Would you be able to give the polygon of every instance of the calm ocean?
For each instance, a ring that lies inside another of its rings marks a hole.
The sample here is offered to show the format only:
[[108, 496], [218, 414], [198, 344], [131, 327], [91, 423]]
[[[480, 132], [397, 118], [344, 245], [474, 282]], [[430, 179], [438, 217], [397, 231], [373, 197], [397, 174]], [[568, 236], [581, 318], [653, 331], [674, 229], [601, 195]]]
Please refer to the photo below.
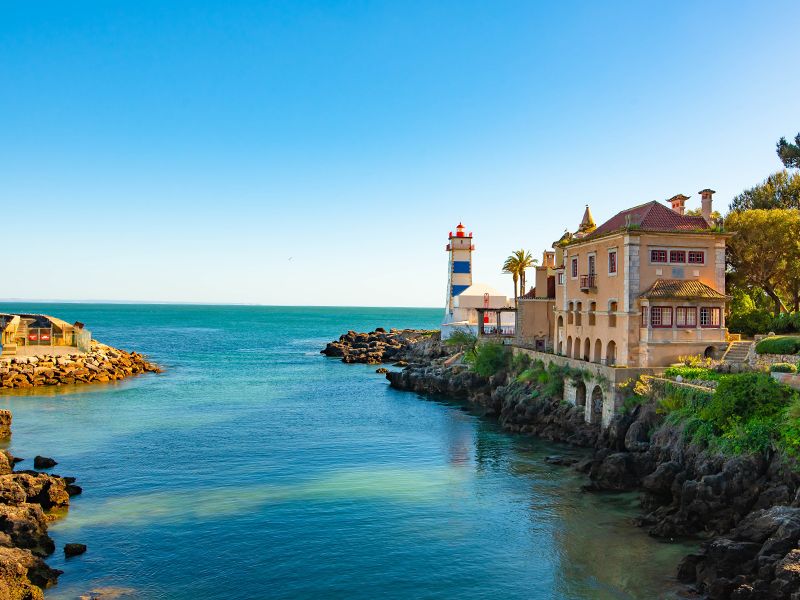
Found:
[[496, 425], [449, 404], [390, 389], [372, 366], [346, 365], [318, 354], [323, 344], [349, 329], [368, 330], [378, 327], [438, 327], [440, 309], [391, 309], [4, 303], [0, 311], [42, 312], [86, 323], [97, 339], [121, 348], [142, 351], [167, 369], [163, 375], [145, 375], [117, 384], [0, 395], [0, 406], [14, 411], [14, 435], [9, 450], [28, 459], [19, 466], [29, 468], [36, 453], [56, 458], [58, 474], [76, 476], [85, 491], [51, 530], [59, 549], [66, 541], [87, 543], [87, 554], [65, 561], [58, 552], [48, 562], [66, 572], [48, 598], [73, 598], [94, 588], [122, 588], [136, 598], [212, 599], [251, 598], [412, 598], [647, 599], [668, 597], [675, 568], [686, 547], [658, 543], [630, 524], [637, 504], [635, 495], [581, 494], [582, 477], [542, 461], [547, 454], [580, 451], [502, 432]]

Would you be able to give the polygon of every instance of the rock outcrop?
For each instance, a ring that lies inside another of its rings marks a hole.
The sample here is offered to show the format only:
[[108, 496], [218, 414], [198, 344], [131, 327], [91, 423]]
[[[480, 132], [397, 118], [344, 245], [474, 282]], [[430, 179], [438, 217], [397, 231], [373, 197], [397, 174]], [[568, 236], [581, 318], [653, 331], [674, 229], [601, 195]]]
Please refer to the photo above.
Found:
[[337, 357], [346, 363], [362, 363], [374, 365], [402, 361], [432, 359], [447, 353], [439, 340], [439, 331], [405, 329], [401, 330], [393, 329], [387, 332], [383, 327], [367, 333], [348, 332], [335, 341], [328, 343], [321, 353], [330, 357]]
[[[135, 352], [130, 353], [93, 341], [88, 353], [78, 353], [66, 356], [51, 356], [11, 357], [0, 360], [0, 388], [27, 388], [37, 386], [85, 383], [101, 383], [120, 380], [129, 376], [147, 372], [161, 372], [160, 368], [146, 360], [144, 356]], [[2, 423], [0, 419], [0, 434], [2, 434]]]
[[42, 589], [55, 584], [61, 571], [48, 567], [43, 558], [53, 553], [55, 546], [47, 531], [48, 523], [56, 517], [48, 511], [69, 507], [69, 496], [67, 488], [74, 479], [32, 471], [11, 471], [15, 460], [7, 451], [0, 451], [0, 599], [36, 600], [44, 598]]

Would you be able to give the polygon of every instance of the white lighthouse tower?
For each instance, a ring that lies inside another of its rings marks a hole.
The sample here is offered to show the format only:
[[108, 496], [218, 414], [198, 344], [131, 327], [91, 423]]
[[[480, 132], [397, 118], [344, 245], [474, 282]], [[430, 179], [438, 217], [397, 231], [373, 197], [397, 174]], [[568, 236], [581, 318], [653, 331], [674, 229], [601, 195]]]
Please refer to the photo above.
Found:
[[[445, 311], [444, 324], [454, 324], [454, 321], [462, 321], [462, 315], [455, 314], [455, 298], [472, 285], [472, 253], [474, 249], [472, 233], [466, 234], [463, 224], [459, 223], [454, 234], [450, 232], [446, 249], [448, 253], [448, 278]], [[453, 327], [442, 327], [442, 338], [446, 339], [452, 331]]]
[[[475, 248], [472, 233], [466, 234], [463, 224], [459, 223], [455, 233], [450, 232], [446, 249], [448, 253], [448, 278], [444, 320], [441, 329], [441, 339], [447, 339], [456, 331], [463, 331], [478, 335], [479, 331], [479, 309], [498, 309], [510, 307], [507, 297], [486, 284], [473, 283], [472, 255]], [[495, 315], [484, 314], [484, 326], [497, 326]]]

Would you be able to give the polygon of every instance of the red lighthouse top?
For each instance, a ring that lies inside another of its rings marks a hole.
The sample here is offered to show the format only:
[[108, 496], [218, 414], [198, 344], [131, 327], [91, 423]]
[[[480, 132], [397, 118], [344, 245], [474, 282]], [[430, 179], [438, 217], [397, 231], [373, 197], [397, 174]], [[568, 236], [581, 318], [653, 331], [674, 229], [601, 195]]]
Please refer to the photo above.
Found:
[[464, 237], [464, 232], [465, 228], [461, 222], [459, 222], [459, 224], [456, 229], [456, 237]]

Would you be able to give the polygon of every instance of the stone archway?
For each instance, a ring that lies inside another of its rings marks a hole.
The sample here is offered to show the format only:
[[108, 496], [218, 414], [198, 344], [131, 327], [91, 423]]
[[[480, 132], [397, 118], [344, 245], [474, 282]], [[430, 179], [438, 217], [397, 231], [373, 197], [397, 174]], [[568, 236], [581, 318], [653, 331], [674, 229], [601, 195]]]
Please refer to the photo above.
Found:
[[575, 398], [575, 402], [576, 406], [584, 407], [586, 406], [587, 392], [586, 386], [583, 381], [579, 381], [575, 386], [576, 392]]
[[588, 414], [588, 422], [594, 424], [599, 424], [602, 420], [602, 411], [604, 398], [602, 388], [596, 384], [592, 391], [591, 400], [590, 411]]
[[595, 340], [593, 362], [598, 363], [602, 363], [602, 343], [600, 339]]
[[613, 367], [616, 363], [616, 345], [614, 340], [610, 340], [607, 346], [606, 355], [606, 364]]

